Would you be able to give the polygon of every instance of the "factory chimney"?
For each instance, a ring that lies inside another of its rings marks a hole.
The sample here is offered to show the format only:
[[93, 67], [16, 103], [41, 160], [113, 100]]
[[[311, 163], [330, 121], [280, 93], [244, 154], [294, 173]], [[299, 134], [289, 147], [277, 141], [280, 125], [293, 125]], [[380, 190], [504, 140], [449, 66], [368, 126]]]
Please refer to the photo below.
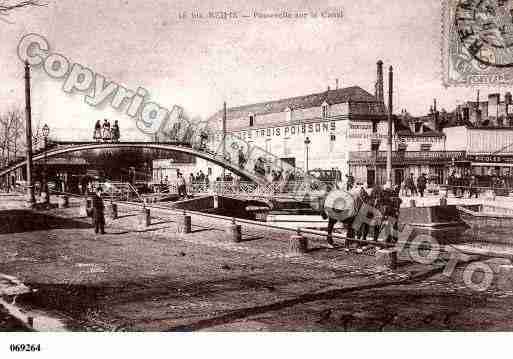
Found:
[[379, 60], [377, 63], [377, 79], [375, 87], [375, 96], [380, 103], [384, 103], [384, 90], [383, 69], [383, 61]]
[[439, 131], [439, 114], [437, 110], [437, 101], [438, 100], [434, 99], [433, 112], [433, 123], [435, 131]]
[[[393, 68], [391, 65], [389, 68], [389, 84], [388, 112], [387, 114], [388, 120], [387, 149], [386, 168], [387, 182], [391, 187], [392, 183], [392, 150], [393, 144], [392, 140], [393, 134], [393, 126], [392, 122], [393, 110]], [[382, 62], [381, 64], [378, 61], [378, 71], [379, 73], [380, 64], [382, 67]], [[381, 78], [381, 86], [383, 85], [383, 81]], [[381, 92], [381, 96], [383, 97], [383, 92]], [[383, 74], [381, 70], [381, 77]]]

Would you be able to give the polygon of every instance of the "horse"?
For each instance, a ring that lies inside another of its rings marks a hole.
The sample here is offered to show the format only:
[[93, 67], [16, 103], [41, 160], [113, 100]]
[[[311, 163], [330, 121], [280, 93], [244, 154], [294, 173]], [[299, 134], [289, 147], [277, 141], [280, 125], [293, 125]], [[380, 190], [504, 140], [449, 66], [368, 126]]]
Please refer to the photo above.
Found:
[[[374, 241], [377, 241], [384, 224], [387, 220], [397, 217], [400, 204], [395, 198], [392, 191], [376, 186], [369, 195], [363, 187], [357, 188], [350, 192], [342, 191], [338, 190], [334, 191], [331, 190], [326, 193], [321, 211], [322, 219], [328, 219], [328, 230], [327, 241], [329, 246], [333, 246], [333, 230], [336, 223], [341, 222], [346, 230], [348, 240], [354, 239], [355, 235], [359, 239], [366, 240], [371, 228]], [[362, 219], [363, 216], [367, 217]]]

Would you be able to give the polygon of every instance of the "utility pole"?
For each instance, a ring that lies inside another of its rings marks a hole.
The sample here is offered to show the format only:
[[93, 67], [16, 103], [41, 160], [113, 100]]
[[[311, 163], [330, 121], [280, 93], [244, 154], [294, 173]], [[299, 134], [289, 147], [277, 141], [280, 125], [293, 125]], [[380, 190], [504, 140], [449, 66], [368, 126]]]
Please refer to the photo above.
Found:
[[388, 144], [387, 151], [387, 159], [386, 166], [387, 182], [391, 187], [392, 183], [392, 138], [393, 134], [392, 125], [393, 101], [393, 68], [394, 67], [390, 66], [389, 71], [389, 84], [388, 119], [388, 127], [387, 146]]
[[[222, 131], [223, 135], [222, 141], [223, 141], [222, 145], [223, 151], [223, 161], [226, 161], [226, 131], [227, 111], [227, 107], [226, 102], [224, 102], [223, 111]], [[223, 165], [223, 172], [222, 170], [223, 176], [223, 183], [225, 180], [225, 168]]]
[[25, 61], [25, 86], [26, 108], [25, 114], [26, 136], [26, 150], [27, 164], [26, 168], [27, 176], [27, 194], [26, 203], [27, 207], [33, 207], [35, 204], [34, 185], [32, 175], [33, 164], [32, 159], [32, 137], [31, 114], [30, 84], [30, 70], [29, 65], [27, 61]]

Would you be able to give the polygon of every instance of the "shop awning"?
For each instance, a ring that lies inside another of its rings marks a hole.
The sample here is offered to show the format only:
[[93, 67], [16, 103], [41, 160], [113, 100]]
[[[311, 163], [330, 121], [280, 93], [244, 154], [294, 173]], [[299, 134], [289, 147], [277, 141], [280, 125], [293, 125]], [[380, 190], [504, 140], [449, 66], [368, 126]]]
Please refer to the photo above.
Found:
[[513, 163], [489, 163], [477, 162], [473, 162], [472, 161], [471, 166], [478, 166], [495, 167], [513, 167]]

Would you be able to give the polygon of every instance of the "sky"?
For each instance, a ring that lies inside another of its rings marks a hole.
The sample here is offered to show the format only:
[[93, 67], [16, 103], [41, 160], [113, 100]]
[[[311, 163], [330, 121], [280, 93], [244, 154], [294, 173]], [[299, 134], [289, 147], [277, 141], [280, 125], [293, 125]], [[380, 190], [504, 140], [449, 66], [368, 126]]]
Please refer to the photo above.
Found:
[[[373, 94], [376, 77], [376, 61], [382, 59], [386, 69], [392, 64], [395, 72], [394, 107], [397, 113], [403, 108], [415, 115], [424, 115], [436, 97], [440, 108], [453, 109], [457, 103], [476, 98], [476, 88], [446, 88], [442, 85], [440, 44], [441, 20], [441, 0], [374, 0], [360, 1], [338, 0], [294, 1], [262, 0], [245, 2], [225, 0], [178, 1], [88, 0], [56, 1], [48, 0], [46, 7], [19, 10], [11, 14], [7, 22], [0, 22], [3, 50], [0, 54], [0, 62], [2, 85], [0, 89], [0, 113], [15, 108], [24, 108], [23, 66], [15, 51], [22, 36], [28, 33], [39, 33], [47, 38], [53, 52], [57, 52], [103, 75], [110, 80], [134, 90], [141, 86], [149, 91], [151, 100], [171, 109], [173, 105], [181, 105], [190, 115], [205, 118], [221, 109], [225, 100], [229, 107], [325, 91], [329, 85], [333, 89], [338, 78], [340, 87], [359, 86]], [[51, 136], [75, 138], [89, 135], [96, 120], [105, 118], [118, 119], [126, 138], [139, 136], [132, 119], [122, 112], [107, 108], [94, 108], [85, 103], [83, 93], [65, 94], [62, 90], [62, 81], [49, 78], [40, 68], [32, 71], [32, 107], [34, 127], [47, 122], [52, 130]], [[343, 18], [270, 19], [250, 18], [228, 19], [191, 19], [191, 12], [228, 11], [240, 14], [290, 12], [343, 12]], [[481, 88], [481, 94], [498, 90]], [[188, 18], [180, 19], [179, 14], [185, 12]]]

